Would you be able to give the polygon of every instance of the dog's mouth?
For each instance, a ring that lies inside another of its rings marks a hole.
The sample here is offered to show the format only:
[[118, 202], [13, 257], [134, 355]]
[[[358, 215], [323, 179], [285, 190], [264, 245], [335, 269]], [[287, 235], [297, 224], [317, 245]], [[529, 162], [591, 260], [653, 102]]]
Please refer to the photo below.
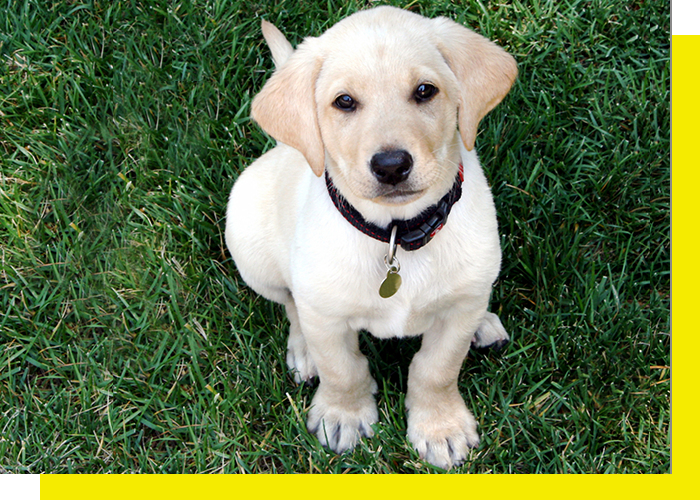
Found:
[[394, 189], [388, 189], [375, 197], [374, 201], [380, 203], [395, 205], [407, 204], [419, 198], [424, 194], [425, 190]]

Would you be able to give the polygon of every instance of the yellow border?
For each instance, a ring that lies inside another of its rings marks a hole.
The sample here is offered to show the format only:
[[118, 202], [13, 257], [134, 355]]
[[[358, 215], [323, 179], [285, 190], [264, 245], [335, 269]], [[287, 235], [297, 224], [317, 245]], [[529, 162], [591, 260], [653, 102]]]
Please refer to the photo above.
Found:
[[697, 402], [693, 389], [695, 377], [692, 371], [694, 353], [692, 346], [698, 326], [693, 314], [697, 305], [695, 301], [698, 273], [697, 255], [700, 249], [696, 219], [700, 209], [700, 153], [694, 145], [700, 144], [700, 65], [696, 63], [700, 48], [700, 36], [673, 36], [673, 100], [672, 117], [673, 143], [672, 221], [673, 301], [673, 436], [673, 450], [672, 475], [650, 476], [430, 476], [336, 477], [320, 476], [41, 476], [41, 500], [125, 499], [131, 500], [157, 498], [205, 498], [213, 496], [224, 498], [268, 497], [273, 496], [287, 500], [298, 498], [306, 500], [318, 497], [330, 497], [338, 500], [363, 498], [434, 498], [448, 494], [466, 497], [482, 494], [496, 497], [516, 495], [524, 499], [563, 497], [575, 499], [640, 497], [645, 498], [672, 498], [674, 491], [681, 493], [685, 480], [693, 480], [694, 457], [697, 441], [693, 418]]
[[545, 498], [561, 498], [587, 500], [591, 498], [666, 498], [677, 482], [671, 475], [645, 476], [568, 476], [562, 475], [532, 476], [418, 476], [402, 475], [380, 476], [327, 476], [297, 475], [275, 476], [121, 476], [61, 476], [41, 476], [41, 500], [92, 500], [96, 498], [108, 500], [168, 498], [173, 499], [224, 498], [278, 498], [286, 500], [311, 500], [317, 498], [339, 500], [413, 498], [427, 499], [451, 496], [458, 498], [472, 498], [478, 495], [493, 498], [516, 495], [524, 500], [541, 500]]
[[672, 219], [672, 429], [672, 472], [674, 476], [693, 477], [696, 445], [698, 441], [693, 419], [698, 406], [694, 385], [697, 376], [692, 369], [696, 361], [693, 345], [697, 343], [698, 322], [693, 316], [697, 309], [698, 281], [698, 254], [700, 246], [697, 217], [700, 213], [698, 202], [700, 198], [700, 103], [699, 93], [700, 71], [697, 60], [700, 49], [700, 36], [672, 36], [672, 201], [671, 207]]

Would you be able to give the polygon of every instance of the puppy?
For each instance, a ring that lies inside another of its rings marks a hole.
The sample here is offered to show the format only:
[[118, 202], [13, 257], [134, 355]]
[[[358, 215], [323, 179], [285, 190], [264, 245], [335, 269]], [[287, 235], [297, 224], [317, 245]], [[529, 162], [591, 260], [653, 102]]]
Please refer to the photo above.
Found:
[[353, 448], [362, 436], [371, 436], [378, 414], [374, 397], [377, 387], [358, 345], [358, 331], [365, 330], [380, 338], [422, 335], [422, 345], [410, 363], [407, 392], [408, 438], [423, 459], [444, 469], [462, 463], [479, 441], [476, 422], [458, 391], [459, 372], [470, 346], [504, 345], [509, 339], [498, 317], [487, 310], [492, 285], [498, 275], [501, 258], [494, 201], [474, 150], [478, 122], [505, 97], [518, 73], [514, 59], [494, 43], [446, 18], [429, 19], [394, 7], [380, 7], [352, 14], [317, 38], [306, 38], [295, 50], [276, 28], [263, 20], [263, 32], [278, 68], [252, 102], [252, 118], [279, 143], [242, 172], [232, 190], [227, 210], [226, 243], [244, 281], [262, 296], [284, 305], [290, 322], [287, 361], [297, 383], [320, 379], [308, 413], [307, 427], [324, 445], [339, 453]]

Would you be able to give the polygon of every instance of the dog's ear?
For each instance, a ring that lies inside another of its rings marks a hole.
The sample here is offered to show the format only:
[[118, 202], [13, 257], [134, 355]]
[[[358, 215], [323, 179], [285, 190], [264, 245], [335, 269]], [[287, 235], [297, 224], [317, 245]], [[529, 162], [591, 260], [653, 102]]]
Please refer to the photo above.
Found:
[[478, 125], [482, 118], [503, 99], [510, 89], [517, 75], [517, 65], [515, 60], [499, 46], [482, 36], [444, 17], [432, 20], [436, 36], [436, 42], [439, 50], [456, 76], [460, 86], [459, 107], [459, 129], [465, 146], [469, 151], [474, 148]]
[[315, 84], [323, 61], [315, 49], [315, 39], [309, 38], [299, 45], [284, 64], [270, 78], [252, 102], [252, 118], [270, 135], [278, 141], [293, 147], [302, 153], [316, 175], [320, 177], [324, 173], [325, 151], [318, 123], [315, 96]]

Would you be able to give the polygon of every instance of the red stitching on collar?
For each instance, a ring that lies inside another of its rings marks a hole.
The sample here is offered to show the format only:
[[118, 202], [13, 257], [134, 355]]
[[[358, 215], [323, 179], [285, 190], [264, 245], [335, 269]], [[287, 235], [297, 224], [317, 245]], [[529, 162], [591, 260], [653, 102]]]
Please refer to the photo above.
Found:
[[[430, 207], [417, 216], [409, 220], [393, 220], [387, 228], [382, 228], [365, 220], [359, 212], [340, 194], [326, 170], [325, 177], [327, 190], [335, 207], [351, 225], [366, 235], [383, 242], [388, 243], [391, 229], [394, 225], [398, 225], [397, 238], [403, 249], [409, 251], [418, 249], [427, 244], [445, 225], [452, 206], [460, 199], [462, 192], [461, 186], [464, 180], [463, 165], [460, 163], [458, 174], [449, 192], [436, 204]], [[409, 241], [405, 241], [401, 238], [410, 236]], [[430, 225], [431, 220], [437, 224]]]

